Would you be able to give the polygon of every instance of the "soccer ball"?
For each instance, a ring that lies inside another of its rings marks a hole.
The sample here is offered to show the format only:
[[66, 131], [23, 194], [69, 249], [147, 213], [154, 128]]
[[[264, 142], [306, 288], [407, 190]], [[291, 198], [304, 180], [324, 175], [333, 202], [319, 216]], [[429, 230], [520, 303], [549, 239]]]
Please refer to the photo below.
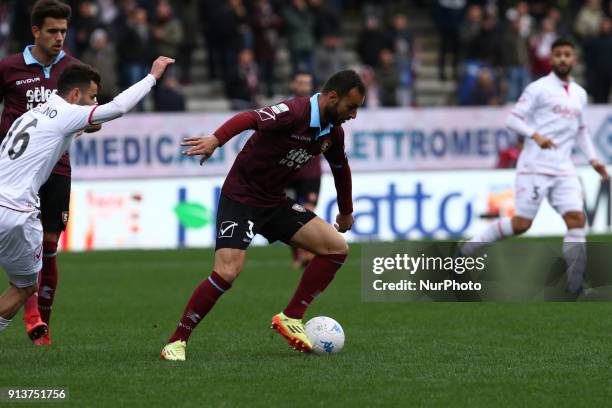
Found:
[[313, 353], [321, 355], [338, 353], [343, 348], [345, 339], [344, 331], [338, 322], [329, 317], [319, 316], [311, 319], [305, 324], [306, 334], [313, 346]]

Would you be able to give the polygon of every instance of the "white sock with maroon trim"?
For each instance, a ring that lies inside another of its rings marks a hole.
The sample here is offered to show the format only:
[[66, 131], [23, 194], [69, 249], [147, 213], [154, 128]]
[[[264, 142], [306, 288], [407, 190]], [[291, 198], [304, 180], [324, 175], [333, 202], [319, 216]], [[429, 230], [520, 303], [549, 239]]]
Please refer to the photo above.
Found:
[[512, 226], [512, 218], [502, 218], [490, 224], [482, 230], [467, 242], [462, 245], [460, 249], [460, 254], [467, 256], [471, 255], [480, 249], [504, 238], [514, 235], [514, 232]]

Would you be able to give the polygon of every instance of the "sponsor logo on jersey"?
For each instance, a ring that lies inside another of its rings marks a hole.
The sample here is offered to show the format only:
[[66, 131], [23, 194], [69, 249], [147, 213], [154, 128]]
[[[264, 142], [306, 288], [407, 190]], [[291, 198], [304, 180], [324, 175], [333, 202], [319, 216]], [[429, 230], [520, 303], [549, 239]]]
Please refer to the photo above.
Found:
[[552, 110], [556, 114], [565, 118], [572, 119], [576, 118], [580, 116], [580, 110], [567, 106], [559, 105], [555, 105]]
[[310, 154], [304, 149], [292, 149], [287, 153], [286, 157], [282, 159], [279, 163], [280, 165], [284, 165], [291, 168], [296, 169], [296, 170], [302, 167], [314, 156]]
[[326, 140], [322, 143], [321, 147], [321, 151], [322, 153], [325, 152], [331, 147], [332, 143], [330, 140]]
[[312, 140], [312, 137], [311, 137], [307, 135], [302, 135], [292, 134], [290, 137], [293, 139], [300, 141], [304, 141], [308, 142]]
[[295, 203], [294, 205], [293, 203], [292, 209], [299, 212], [305, 213], [306, 211], [306, 209], [301, 205], [297, 203]]
[[34, 78], [27, 78], [22, 80], [18, 80], [16, 81], [16, 85], [18, 86], [26, 84], [30, 84], [34, 83], [39, 82], [41, 81], [40, 77], [36, 77]]
[[289, 107], [285, 104], [283, 103], [282, 103], [275, 105], [271, 106], [272, 111], [276, 114], [278, 114], [289, 111]]
[[32, 89], [28, 89], [26, 92], [26, 105], [27, 111], [37, 106], [46, 102], [51, 96], [53, 94], [57, 92], [57, 89], [49, 89], [43, 86], [39, 87], [36, 87]]
[[272, 111], [271, 107], [265, 107], [267, 108], [263, 108], [255, 110], [255, 111], [258, 115], [262, 121], [270, 120], [274, 120], [276, 119], [276, 115], [274, 111]]
[[223, 221], [220, 226], [218, 236], [220, 238], [229, 238], [233, 237], [235, 227], [239, 224], [238, 223], [233, 221]]

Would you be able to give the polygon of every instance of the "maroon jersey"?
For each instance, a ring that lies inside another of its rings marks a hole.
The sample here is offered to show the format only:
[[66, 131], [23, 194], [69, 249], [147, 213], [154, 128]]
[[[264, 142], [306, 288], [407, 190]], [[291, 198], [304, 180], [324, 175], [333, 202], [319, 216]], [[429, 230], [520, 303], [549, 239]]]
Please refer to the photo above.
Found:
[[[31, 46], [27, 46], [24, 52], [8, 56], [0, 60], [0, 100], [4, 100], [4, 108], [0, 121], [0, 143], [15, 120], [27, 111], [47, 101], [51, 94], [57, 92], [57, 83], [60, 75], [64, 68], [80, 61], [66, 54], [62, 51], [50, 66], [44, 68], [32, 55], [30, 51]], [[70, 163], [67, 151], [53, 169], [53, 173], [67, 176], [71, 175]]]
[[318, 157], [311, 160], [301, 169], [294, 175], [293, 180], [316, 179], [321, 178], [322, 174], [321, 160]]
[[299, 171], [310, 162], [317, 159], [322, 152], [330, 164], [338, 194], [338, 203], [341, 213], [346, 214], [352, 213], [351, 183], [350, 169], [344, 150], [344, 133], [342, 128], [329, 125], [325, 128], [321, 129], [317, 94], [312, 97], [295, 98], [269, 107], [241, 113], [235, 116], [214, 133], [222, 145], [242, 130], [249, 129], [256, 130], [237, 157], [227, 177], [221, 192], [230, 199], [255, 207], [268, 207], [277, 205], [286, 199], [285, 190]]

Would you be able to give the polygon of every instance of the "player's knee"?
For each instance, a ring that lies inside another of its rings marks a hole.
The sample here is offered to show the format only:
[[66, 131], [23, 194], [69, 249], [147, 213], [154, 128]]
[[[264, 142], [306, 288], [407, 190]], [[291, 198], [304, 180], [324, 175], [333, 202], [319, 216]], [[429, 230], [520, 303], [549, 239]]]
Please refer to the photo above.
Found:
[[43, 242], [46, 243], [53, 243], [57, 245], [58, 244], [61, 233], [59, 232], [54, 232], [44, 231], [43, 234]]
[[347, 241], [341, 235], [337, 234], [335, 238], [326, 244], [324, 248], [319, 255], [328, 255], [333, 254], [344, 255], [348, 255], [349, 251], [349, 247]]
[[512, 222], [512, 228], [514, 233], [518, 235], [518, 234], [522, 234], [529, 230], [532, 224], [532, 221], [528, 219], [520, 218], [514, 218]]
[[23, 288], [18, 288], [19, 294], [23, 301], [27, 300], [29, 298], [34, 294], [36, 293], [37, 289], [37, 285], [33, 285]]
[[215, 271], [228, 283], [232, 283], [239, 275], [242, 270], [242, 265], [232, 264], [226, 264], [215, 267]]
[[580, 228], [584, 227], [586, 223], [586, 219], [584, 214], [585, 213], [581, 212], [574, 211], [566, 213], [563, 217], [567, 225], [568, 229]]

